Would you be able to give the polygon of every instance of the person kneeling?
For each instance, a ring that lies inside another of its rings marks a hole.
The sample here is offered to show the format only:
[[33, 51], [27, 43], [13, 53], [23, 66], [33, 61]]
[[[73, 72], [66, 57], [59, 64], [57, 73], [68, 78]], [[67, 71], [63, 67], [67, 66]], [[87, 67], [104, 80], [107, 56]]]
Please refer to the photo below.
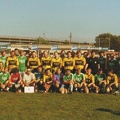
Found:
[[72, 93], [73, 91], [73, 83], [74, 85], [73, 79], [73, 75], [70, 70], [71, 69], [67, 69], [65, 75], [63, 77], [63, 85], [61, 87], [61, 93], [69, 93], [67, 92]]
[[53, 74], [53, 91], [56, 92], [60, 92], [58, 91], [62, 92], [60, 90], [61, 84], [63, 81], [63, 74], [61, 73], [61, 69], [59, 67], [56, 72], [56, 73]]
[[87, 93], [92, 92], [94, 89], [96, 94], [97, 92], [98, 94], [99, 90], [98, 86], [95, 85], [95, 82], [93, 74], [91, 72], [91, 68], [88, 68], [85, 75], [85, 83], [87, 84], [88, 90], [87, 88]]
[[83, 90], [86, 94], [87, 92], [87, 84], [85, 82], [85, 77], [83, 73], [81, 73], [81, 69], [79, 67], [76, 71], [75, 75], [74, 73], [74, 79], [73, 77], [74, 81], [74, 91], [77, 92], [75, 91], [83, 92]]
[[10, 75], [7, 68], [4, 68], [3, 74], [2, 72], [0, 75], [0, 86], [1, 92], [2, 90], [5, 91], [9, 91], [9, 89], [8, 84], [10, 79]]
[[44, 74], [43, 77], [43, 82], [45, 90], [45, 93], [47, 93], [50, 89], [52, 85], [52, 74], [49, 69], [46, 69]]
[[10, 91], [13, 92], [21, 92], [22, 81], [21, 80], [21, 76], [19, 72], [18, 68], [13, 68], [12, 71], [8, 85], [10, 87]]
[[[32, 70], [28, 68], [24, 74], [23, 77], [23, 88], [26, 86], [34, 86], [34, 89], [36, 84], [35, 85], [36, 82], [35, 75], [30, 71]], [[35, 90], [36, 92], [36, 89]]]
[[118, 79], [116, 74], [114, 74], [112, 69], [111, 68], [108, 72], [107, 81], [107, 85], [106, 92], [108, 93], [112, 93], [114, 89], [115, 92], [118, 88]]

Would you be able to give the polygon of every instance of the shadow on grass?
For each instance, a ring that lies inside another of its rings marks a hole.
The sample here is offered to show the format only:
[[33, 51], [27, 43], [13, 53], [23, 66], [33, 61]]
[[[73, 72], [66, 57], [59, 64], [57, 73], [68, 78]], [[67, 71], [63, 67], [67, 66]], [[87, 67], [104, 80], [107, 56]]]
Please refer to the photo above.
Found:
[[108, 112], [115, 115], [120, 116], [120, 111], [114, 111], [109, 109], [103, 108], [100, 108], [96, 109], [96, 110], [104, 112]]

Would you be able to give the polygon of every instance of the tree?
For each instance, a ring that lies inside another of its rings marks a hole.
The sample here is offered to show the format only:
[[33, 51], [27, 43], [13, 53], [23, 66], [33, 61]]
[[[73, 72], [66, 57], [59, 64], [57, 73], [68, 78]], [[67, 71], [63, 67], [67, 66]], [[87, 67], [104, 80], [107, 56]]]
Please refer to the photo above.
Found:
[[45, 38], [40, 37], [38, 39], [37, 37], [36, 44], [49, 44], [49, 41], [44, 39]]
[[116, 51], [120, 51], [120, 46], [119, 48], [120, 44], [120, 36], [113, 35], [109, 33], [105, 33], [98, 35], [95, 39], [96, 43], [95, 44], [96, 47], [106, 47], [110, 49], [114, 49]]

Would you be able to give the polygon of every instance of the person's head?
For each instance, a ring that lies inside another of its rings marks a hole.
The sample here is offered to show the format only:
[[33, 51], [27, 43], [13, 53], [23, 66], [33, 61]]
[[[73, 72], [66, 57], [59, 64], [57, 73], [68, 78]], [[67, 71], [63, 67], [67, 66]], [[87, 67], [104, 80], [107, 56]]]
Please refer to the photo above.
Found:
[[76, 73], [79, 74], [81, 73], [81, 69], [79, 67], [77, 70], [76, 68]]
[[14, 57], [15, 56], [15, 52], [13, 51], [10, 52], [11, 57]]
[[112, 76], [113, 74], [113, 69], [109, 69], [108, 71], [108, 75]]
[[71, 52], [69, 50], [67, 53], [67, 57], [70, 58], [71, 58]]
[[88, 68], [86, 72], [89, 76], [90, 75], [92, 71], [91, 68]]
[[88, 52], [84, 52], [83, 55], [86, 59], [88, 56]]
[[59, 67], [56, 71], [57, 74], [60, 74], [61, 73], [61, 69]]
[[56, 50], [54, 53], [54, 57], [57, 58], [58, 56], [58, 52]]
[[46, 51], [44, 51], [43, 54], [44, 57], [48, 57], [48, 52]]
[[118, 58], [120, 58], [120, 51], [118, 54]]
[[19, 51], [16, 47], [14, 50], [16, 56], [20, 55], [19, 54]]
[[71, 71], [72, 70], [68, 69], [66, 71], [66, 75], [70, 75]]
[[64, 55], [65, 54], [65, 50], [61, 50], [61, 53], [59, 53]]
[[8, 68], [6, 68], [8, 67], [4, 68], [4, 73], [6, 74], [8, 72]]
[[110, 57], [113, 61], [114, 57], [114, 55], [115, 54], [111, 53]]
[[81, 55], [81, 51], [77, 51], [76, 53], [77, 57], [80, 57]]
[[40, 66], [37, 68], [38, 72], [42, 72], [42, 67]]
[[20, 53], [21, 56], [24, 56], [25, 54], [24, 50], [21, 50]]
[[1, 53], [2, 57], [6, 56], [6, 51], [4, 50], [5, 51], [1, 51]]
[[105, 55], [103, 54], [105, 53], [101, 52], [99, 53], [100, 57], [103, 57]]
[[91, 57], [95, 57], [95, 51], [92, 51], [91, 53]]
[[98, 74], [100, 74], [100, 76], [103, 72], [104, 71], [100, 68], [99, 70], [98, 68]]
[[45, 72], [47, 75], [50, 75], [51, 73], [50, 69], [46, 69]]
[[32, 57], [35, 58], [37, 56], [35, 51], [32, 52]]
[[31, 72], [31, 69], [29, 68], [27, 68], [26, 72], [29, 76]]
[[18, 68], [13, 68], [11, 72], [14, 74], [19, 73], [19, 72]]

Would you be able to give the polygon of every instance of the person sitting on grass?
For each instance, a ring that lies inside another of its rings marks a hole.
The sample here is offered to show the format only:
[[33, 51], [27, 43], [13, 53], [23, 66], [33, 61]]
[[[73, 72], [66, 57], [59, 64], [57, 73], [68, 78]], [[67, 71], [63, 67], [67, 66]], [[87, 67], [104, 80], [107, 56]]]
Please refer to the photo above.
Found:
[[101, 69], [99, 69], [97, 74], [95, 74], [95, 84], [99, 87], [100, 91], [100, 93], [105, 93], [106, 91], [106, 74], [102, 72], [104, 71]]
[[10, 86], [10, 91], [13, 92], [21, 92], [21, 84], [22, 86], [21, 76], [19, 72], [18, 68], [13, 68], [12, 71], [12, 73], [11, 73], [9, 82]]
[[35, 87], [36, 83], [35, 85], [36, 82], [35, 75], [32, 73], [30, 68], [28, 68], [24, 74], [23, 77], [23, 87], [28, 86], [34, 86], [36, 92], [37, 92], [37, 88]]
[[[72, 93], [73, 92], [73, 84], [75, 84], [73, 83], [73, 74], [71, 73], [71, 70], [69, 69], [66, 70], [65, 75], [63, 76], [63, 84], [64, 84], [64, 89], [62, 89], [62, 93], [64, 94], [64, 93]], [[63, 87], [62, 88], [63, 88]]]
[[74, 83], [74, 91], [77, 92], [77, 91], [82, 92], [83, 89], [86, 94], [87, 92], [87, 84], [85, 82], [85, 77], [83, 73], [81, 73], [81, 69], [79, 67], [77, 70], [76, 68], [76, 73], [74, 75], [74, 79], [73, 77]]
[[[59, 67], [53, 75], [53, 91], [55, 92], [59, 92], [59, 90], [63, 81], [63, 74], [61, 73], [61, 69]], [[60, 92], [61, 92], [61, 91], [60, 90]]]
[[10, 90], [9, 89], [8, 84], [10, 82], [8, 82], [10, 78], [10, 75], [7, 68], [4, 68], [3, 74], [2, 72], [0, 75], [0, 89], [6, 91]]
[[37, 69], [37, 71], [33, 74], [35, 74], [36, 82], [37, 88], [38, 86], [38, 91], [42, 93], [44, 91], [43, 82], [43, 70], [41, 66], [40, 65]]
[[112, 90], [117, 90], [118, 88], [118, 79], [117, 75], [113, 73], [113, 69], [111, 69], [108, 71], [108, 75], [106, 81], [107, 79], [107, 87], [106, 92], [108, 93], [112, 93], [114, 91]]
[[98, 86], [95, 85], [94, 75], [90, 72], [92, 72], [91, 68], [89, 68], [86, 70], [85, 79], [85, 83], [86, 83], [88, 88], [86, 92], [86, 93], [93, 92], [94, 89], [96, 94], [97, 92], [98, 94], [99, 90]]
[[49, 91], [52, 85], [52, 72], [51, 74], [50, 69], [46, 69], [44, 74], [43, 77], [43, 83], [44, 81], [43, 85], [44, 83], [45, 93], [47, 93]]

